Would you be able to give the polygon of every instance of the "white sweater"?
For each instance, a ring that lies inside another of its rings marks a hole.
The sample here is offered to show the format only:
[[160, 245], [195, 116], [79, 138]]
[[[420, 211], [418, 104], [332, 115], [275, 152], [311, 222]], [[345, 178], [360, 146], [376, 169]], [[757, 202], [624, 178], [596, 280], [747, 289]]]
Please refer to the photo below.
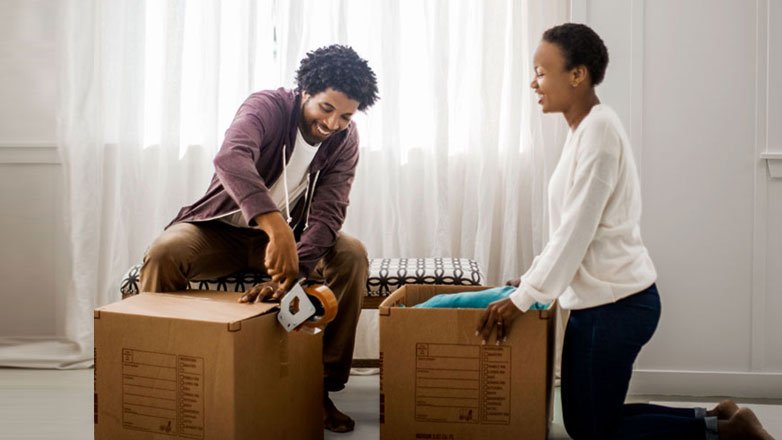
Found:
[[557, 298], [564, 309], [582, 309], [608, 304], [643, 290], [656, 282], [656, 271], [640, 235], [641, 199], [639, 179], [629, 142], [616, 113], [606, 105], [596, 105], [577, 127], [569, 133], [559, 161], [550, 181], [548, 193], [550, 239], [527, 272], [522, 276], [520, 287], [509, 297], [518, 308], [525, 312], [535, 302], [547, 303]]

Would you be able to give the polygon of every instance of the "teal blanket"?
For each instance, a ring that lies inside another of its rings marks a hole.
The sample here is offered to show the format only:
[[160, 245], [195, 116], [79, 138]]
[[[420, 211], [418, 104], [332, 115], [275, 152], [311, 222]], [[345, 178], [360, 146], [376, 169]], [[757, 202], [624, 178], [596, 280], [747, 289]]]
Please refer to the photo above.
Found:
[[[422, 303], [415, 305], [414, 308], [476, 308], [480, 309], [485, 308], [492, 302], [506, 298], [517, 289], [511, 286], [506, 286], [479, 291], [474, 291], [450, 294], [439, 294]], [[550, 304], [543, 304], [535, 302], [530, 308], [530, 310], [544, 310], [548, 308]]]

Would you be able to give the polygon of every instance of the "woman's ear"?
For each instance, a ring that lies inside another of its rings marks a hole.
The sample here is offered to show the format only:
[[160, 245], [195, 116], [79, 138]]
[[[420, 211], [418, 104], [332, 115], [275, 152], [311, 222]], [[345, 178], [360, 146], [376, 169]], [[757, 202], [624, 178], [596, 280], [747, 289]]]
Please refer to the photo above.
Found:
[[575, 67], [571, 71], [571, 76], [570, 83], [573, 88], [576, 88], [588, 78], [588, 70], [585, 65], [580, 65]]

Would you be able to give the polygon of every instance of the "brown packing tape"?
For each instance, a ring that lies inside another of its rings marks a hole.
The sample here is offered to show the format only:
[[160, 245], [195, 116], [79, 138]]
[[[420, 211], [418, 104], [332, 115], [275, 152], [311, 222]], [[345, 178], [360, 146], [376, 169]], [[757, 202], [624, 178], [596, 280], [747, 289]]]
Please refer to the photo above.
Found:
[[320, 284], [315, 284], [304, 289], [306, 294], [316, 298], [321, 304], [324, 310], [324, 315], [314, 321], [307, 321], [302, 326], [323, 328], [327, 324], [335, 318], [338, 310], [338, 303], [334, 294], [326, 285]]

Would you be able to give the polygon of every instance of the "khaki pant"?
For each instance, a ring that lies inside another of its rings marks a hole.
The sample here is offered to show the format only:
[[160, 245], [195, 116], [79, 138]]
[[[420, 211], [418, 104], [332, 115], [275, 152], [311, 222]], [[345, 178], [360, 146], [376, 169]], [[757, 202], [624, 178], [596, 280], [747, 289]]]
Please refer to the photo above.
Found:
[[[140, 275], [140, 292], [167, 292], [186, 290], [189, 279], [211, 279], [250, 269], [266, 273], [263, 261], [268, 237], [260, 230], [237, 228], [218, 221], [193, 223], [178, 223], [165, 230], [152, 244], [146, 253]], [[325, 329], [323, 353], [325, 390], [337, 391], [343, 388], [348, 379], [352, 360], [356, 328], [365, 294], [368, 271], [367, 251], [359, 240], [340, 233], [334, 246], [319, 262], [309, 278], [327, 284], [338, 299], [338, 315]]]

